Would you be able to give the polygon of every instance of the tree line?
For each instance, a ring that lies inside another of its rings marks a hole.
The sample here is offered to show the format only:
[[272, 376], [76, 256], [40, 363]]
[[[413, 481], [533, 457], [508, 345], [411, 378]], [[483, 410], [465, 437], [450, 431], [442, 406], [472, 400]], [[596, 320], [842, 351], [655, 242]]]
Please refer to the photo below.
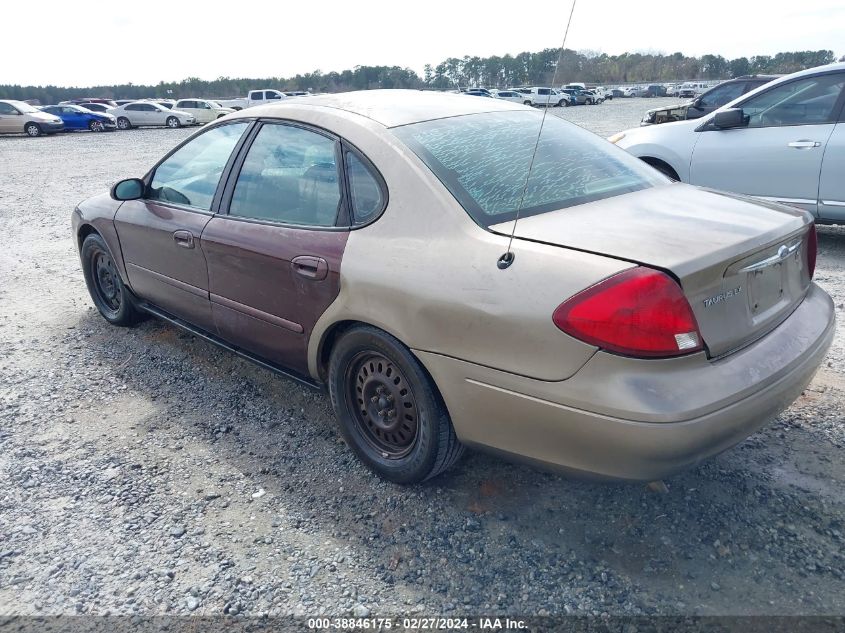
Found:
[[218, 77], [214, 81], [191, 77], [178, 82], [160, 82], [155, 85], [122, 84], [79, 87], [0, 85], [0, 99], [38, 100], [42, 104], [83, 97], [122, 99], [202, 96], [216, 98], [243, 96], [248, 91], [259, 87], [326, 92], [386, 88], [432, 89], [441, 90], [476, 86], [497, 87], [560, 84], [573, 80], [606, 85], [703, 79], [724, 79], [749, 74], [783, 74], [834, 62], [836, 58], [832, 50], [782, 52], [772, 56], [763, 55], [730, 59], [714, 54], [692, 57], [679, 53], [626, 53], [614, 56], [599, 52], [549, 48], [538, 52], [486, 57], [470, 56], [449, 58], [436, 65], [426, 64], [422, 78], [412, 69], [395, 66], [359, 66], [339, 72], [324, 73], [319, 70], [291, 77], [249, 78]]

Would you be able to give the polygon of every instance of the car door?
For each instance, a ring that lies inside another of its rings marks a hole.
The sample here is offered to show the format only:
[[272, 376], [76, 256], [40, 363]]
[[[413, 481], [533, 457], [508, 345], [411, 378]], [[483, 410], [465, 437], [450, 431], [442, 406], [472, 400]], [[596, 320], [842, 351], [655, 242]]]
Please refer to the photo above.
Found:
[[327, 133], [297, 124], [282, 122], [264, 122], [255, 130], [254, 139], [235, 165], [224, 195], [220, 214], [211, 219], [201, 235], [208, 265], [210, 300], [215, 323], [220, 336], [242, 348], [303, 375], [307, 373], [307, 351], [308, 339], [316, 321], [338, 294], [340, 261], [349, 232], [338, 140]]
[[4, 102], [0, 102], [0, 133], [6, 133], [22, 131], [23, 126], [20, 115], [17, 110], [10, 104]]
[[61, 106], [61, 114], [57, 114], [63, 121], [66, 127], [74, 130], [87, 129], [88, 122], [87, 119], [83, 113], [75, 107], [67, 106]]
[[172, 109], [184, 112], [194, 116], [197, 120], [197, 121], [201, 121], [199, 112], [197, 108], [199, 102], [191, 100], [183, 100], [177, 102]]
[[845, 81], [845, 73], [828, 73], [802, 77], [776, 85], [737, 104], [748, 120], [742, 128], [718, 129], [713, 126], [711, 116], [702, 127], [690, 161], [690, 183], [757, 196], [797, 206], [816, 213], [820, 171], [826, 144], [833, 131]]
[[191, 139], [165, 158], [145, 179], [146, 189], [144, 199], [124, 202], [116, 213], [115, 224], [121, 245], [130, 286], [135, 294], [174, 315], [213, 333], [214, 327], [208, 295], [208, 272], [201, 242], [202, 231], [212, 216], [215, 202], [219, 199], [217, 191], [221, 177], [233, 159], [233, 155], [250, 123], [240, 121], [210, 129]]
[[845, 223], [845, 106], [840, 112], [840, 117], [828, 141], [822, 164], [819, 186], [819, 207], [818, 214], [821, 219], [841, 224]]
[[145, 119], [144, 104], [127, 104], [124, 108], [122, 113], [130, 122], [134, 126], [146, 125]]

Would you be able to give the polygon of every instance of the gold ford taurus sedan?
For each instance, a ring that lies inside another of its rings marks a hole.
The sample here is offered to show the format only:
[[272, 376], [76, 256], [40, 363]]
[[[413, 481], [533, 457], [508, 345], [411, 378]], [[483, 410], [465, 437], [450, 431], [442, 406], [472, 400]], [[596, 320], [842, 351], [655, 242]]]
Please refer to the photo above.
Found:
[[810, 381], [831, 342], [835, 315], [830, 298], [812, 282], [817, 239], [811, 215], [793, 208], [675, 183], [615, 146], [556, 117], [547, 117], [538, 143], [542, 113], [505, 101], [409, 91], [371, 91], [317, 97], [250, 109], [215, 121], [170, 152], [143, 177], [116, 183], [111, 192], [83, 201], [73, 213], [73, 229], [91, 299], [110, 323], [128, 326], [148, 314], [163, 318], [280, 373], [328, 389], [344, 438], [365, 464], [387, 479], [405, 483], [431, 478], [451, 466], [469, 445], [569, 471], [614, 478], [652, 480], [692, 465], [739, 442], [792, 402]]

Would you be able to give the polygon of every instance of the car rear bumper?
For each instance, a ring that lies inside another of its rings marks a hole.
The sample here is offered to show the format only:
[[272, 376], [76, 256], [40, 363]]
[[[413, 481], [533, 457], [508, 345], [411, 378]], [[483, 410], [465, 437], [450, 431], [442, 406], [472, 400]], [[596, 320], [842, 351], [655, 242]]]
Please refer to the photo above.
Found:
[[537, 381], [428, 352], [415, 352], [429, 370], [442, 393], [459, 438], [467, 444], [558, 469], [613, 479], [654, 480], [685, 469], [742, 441], [792, 403], [812, 379], [833, 338], [835, 324], [832, 300], [814, 284], [803, 302], [780, 326], [757, 342], [720, 360], [708, 361], [704, 354], [668, 360], [631, 360], [598, 351], [572, 378], [558, 382]]

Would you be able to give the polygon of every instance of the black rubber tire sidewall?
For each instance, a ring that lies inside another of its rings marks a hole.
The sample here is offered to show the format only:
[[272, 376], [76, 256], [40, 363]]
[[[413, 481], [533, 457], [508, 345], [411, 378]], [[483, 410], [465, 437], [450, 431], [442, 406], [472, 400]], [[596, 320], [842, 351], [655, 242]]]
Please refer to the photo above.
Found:
[[[375, 328], [363, 326], [351, 330], [344, 334], [332, 351], [329, 374], [329, 387], [332, 404], [336, 413], [341, 434], [362, 462], [379, 475], [391, 481], [404, 484], [422, 481], [436, 473], [432, 473], [438, 458], [439, 438], [443, 424], [451, 425], [448, 416], [434, 385], [419, 362], [408, 349], [393, 337]], [[383, 355], [399, 367], [411, 385], [418, 409], [418, 434], [413, 448], [408, 455], [397, 459], [384, 459], [361, 435], [347, 402], [345, 378], [347, 365], [362, 351], [373, 351]]]
[[131, 325], [140, 320], [140, 314], [134, 305], [134, 300], [118, 275], [116, 279], [116, 283], [120, 294], [120, 308], [116, 311], [110, 309], [102, 300], [95, 288], [91, 263], [94, 257], [100, 252], [104, 252], [115, 261], [103, 238], [98, 233], [92, 233], [86, 237], [80, 250], [80, 259], [87, 288], [95, 306], [103, 317], [111, 324], [125, 326]]

